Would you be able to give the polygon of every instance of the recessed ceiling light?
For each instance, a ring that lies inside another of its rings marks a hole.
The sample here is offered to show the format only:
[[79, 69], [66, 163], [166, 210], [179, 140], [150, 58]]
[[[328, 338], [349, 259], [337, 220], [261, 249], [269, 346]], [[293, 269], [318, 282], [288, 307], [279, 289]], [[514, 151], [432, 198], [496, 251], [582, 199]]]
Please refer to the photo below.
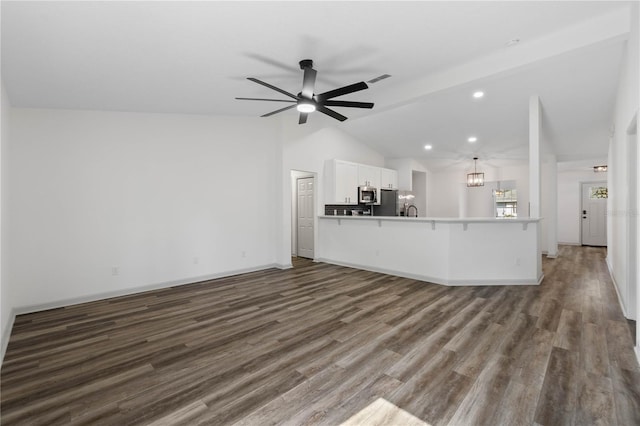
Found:
[[509, 40], [506, 44], [507, 47], [510, 47], [515, 45], [519, 43], [520, 41], [520, 39], [516, 38]]
[[477, 91], [473, 93], [473, 98], [474, 98], [478, 99], [483, 97], [484, 96], [484, 92], [482, 91]]
[[468, 138], [468, 142], [473, 143], [477, 141], [477, 137], [473, 136]]
[[432, 149], [432, 145], [428, 144], [424, 146], [425, 151], [426, 150], [430, 150]]

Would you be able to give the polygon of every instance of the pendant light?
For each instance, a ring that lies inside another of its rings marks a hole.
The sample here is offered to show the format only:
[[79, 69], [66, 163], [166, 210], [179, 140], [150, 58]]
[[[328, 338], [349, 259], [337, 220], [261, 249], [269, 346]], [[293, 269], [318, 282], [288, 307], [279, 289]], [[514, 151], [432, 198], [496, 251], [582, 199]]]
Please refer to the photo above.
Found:
[[476, 168], [478, 157], [474, 157], [474, 173], [471, 173], [467, 174], [467, 187], [475, 187], [484, 186], [484, 173], [478, 173]]

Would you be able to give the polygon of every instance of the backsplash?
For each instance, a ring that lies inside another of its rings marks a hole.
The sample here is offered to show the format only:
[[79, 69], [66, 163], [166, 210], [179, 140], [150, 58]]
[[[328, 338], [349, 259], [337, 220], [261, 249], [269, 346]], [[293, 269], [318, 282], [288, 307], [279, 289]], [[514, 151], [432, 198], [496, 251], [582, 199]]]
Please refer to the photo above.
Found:
[[352, 210], [358, 211], [358, 214], [363, 214], [362, 212], [366, 211], [370, 211], [371, 207], [369, 206], [356, 204], [354, 205], [325, 205], [325, 215], [340, 215], [338, 216], [347, 215], [352, 215]]

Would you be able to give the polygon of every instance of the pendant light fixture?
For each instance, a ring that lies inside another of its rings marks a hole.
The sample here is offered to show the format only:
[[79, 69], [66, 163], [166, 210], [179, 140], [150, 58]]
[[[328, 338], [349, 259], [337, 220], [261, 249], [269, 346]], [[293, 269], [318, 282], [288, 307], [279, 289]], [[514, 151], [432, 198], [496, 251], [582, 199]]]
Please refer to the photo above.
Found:
[[484, 186], [484, 173], [478, 173], [476, 168], [478, 157], [474, 157], [474, 173], [471, 173], [467, 174], [467, 187], [475, 187]]

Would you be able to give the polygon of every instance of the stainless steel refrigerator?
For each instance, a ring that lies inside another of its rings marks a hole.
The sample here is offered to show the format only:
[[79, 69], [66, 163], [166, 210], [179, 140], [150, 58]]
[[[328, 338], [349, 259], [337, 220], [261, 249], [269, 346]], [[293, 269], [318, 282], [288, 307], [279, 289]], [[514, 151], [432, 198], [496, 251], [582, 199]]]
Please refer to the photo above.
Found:
[[399, 216], [398, 205], [398, 190], [390, 190], [380, 189], [380, 205], [373, 206], [373, 212], [374, 216]]

